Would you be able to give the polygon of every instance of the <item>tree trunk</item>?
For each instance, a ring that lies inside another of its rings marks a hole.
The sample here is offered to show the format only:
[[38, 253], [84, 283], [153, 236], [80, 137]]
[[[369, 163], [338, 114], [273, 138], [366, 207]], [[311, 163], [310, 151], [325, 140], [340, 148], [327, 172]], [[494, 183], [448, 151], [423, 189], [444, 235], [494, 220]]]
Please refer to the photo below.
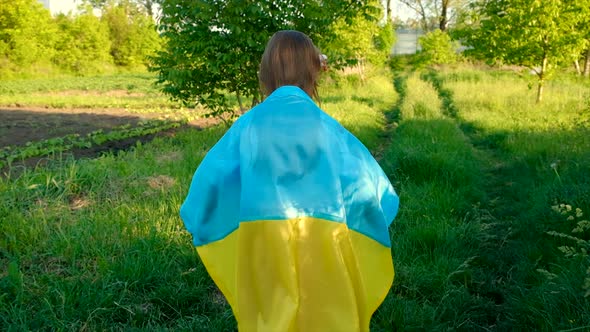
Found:
[[574, 66], [576, 70], [577, 75], [582, 75], [580, 66], [579, 61], [577, 58], [575, 61], [574, 59]]
[[441, 14], [439, 20], [439, 26], [440, 30], [444, 32], [447, 28], [448, 20], [447, 15], [448, 17], [448, 12], [449, 0], [442, 0]]
[[544, 80], [542, 79], [540, 79], [538, 83], [538, 87], [537, 94], [536, 102], [539, 103], [541, 102], [543, 98], [544, 84]]
[[252, 98], [251, 108], [252, 108], [258, 104], [259, 104], [260, 100], [259, 95], [257, 92]]
[[387, 15], [386, 19], [386, 23], [390, 23], [392, 18], [391, 17], [391, 0], [387, 0], [386, 5], [386, 15]]
[[144, 3], [145, 8], [148, 14], [152, 19], [154, 14], [153, 9], [153, 0], [146, 0]]
[[240, 110], [240, 114], [242, 114], [245, 110], [245, 109], [242, 102], [241, 96], [238, 90], [236, 90], [236, 95]]
[[590, 77], [590, 48], [588, 48], [586, 52], [585, 60], [585, 64], [583, 74], [583, 76], [587, 78]]
[[426, 13], [426, 11], [422, 3], [422, 1], [418, 1], [418, 4], [420, 8], [419, 12], [421, 16], [422, 24], [424, 33], [426, 33], [429, 29], [428, 23], [428, 19]]
[[540, 73], [538, 73], [539, 80], [538, 85], [537, 97], [536, 102], [539, 103], [541, 102], [543, 98], [543, 94], [545, 79], [545, 75], [547, 68], [548, 60], [546, 55], [545, 54], [542, 61], [542, 65]]

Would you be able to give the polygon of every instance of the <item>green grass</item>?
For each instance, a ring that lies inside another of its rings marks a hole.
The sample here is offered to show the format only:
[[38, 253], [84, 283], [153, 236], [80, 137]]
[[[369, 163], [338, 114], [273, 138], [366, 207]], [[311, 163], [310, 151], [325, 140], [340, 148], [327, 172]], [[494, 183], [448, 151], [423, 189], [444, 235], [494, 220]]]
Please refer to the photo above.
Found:
[[[484, 265], [496, 280], [502, 280], [507, 319], [503, 326], [549, 330], [590, 327], [590, 299], [584, 296], [583, 279], [590, 276], [586, 271], [590, 264], [589, 255], [566, 259], [557, 247], [576, 243], [548, 235], [552, 231], [570, 234], [576, 223], [552, 211], [552, 205], [563, 203], [570, 204], [586, 212], [590, 210], [590, 101], [590, 85], [564, 77], [549, 85], [542, 105], [533, 103], [533, 93], [527, 90], [526, 79], [506, 72], [500, 80], [487, 72], [470, 72], [467, 80], [461, 72], [449, 71], [440, 74], [435, 78], [446, 88], [453, 99], [457, 114], [457, 120], [469, 135], [473, 143], [490, 157], [489, 173], [495, 178], [490, 188], [491, 200], [488, 207], [500, 226], [495, 235], [504, 237], [503, 245], [481, 253], [490, 261]], [[574, 235], [582, 239], [589, 240], [588, 231]], [[541, 271], [549, 271], [555, 275], [550, 277]]]
[[413, 330], [482, 329], [496, 312], [493, 300], [481, 294], [474, 297], [472, 293], [477, 286], [478, 271], [471, 268], [478, 256], [479, 242], [483, 236], [481, 217], [475, 207], [485, 196], [481, 189], [482, 171], [474, 150], [457, 124], [443, 114], [436, 90], [428, 83], [421, 80], [416, 73], [408, 76], [401, 74], [396, 78], [396, 87], [402, 97], [397, 105], [400, 121], [382, 163], [390, 177], [398, 182], [396, 186], [400, 196], [400, 213], [393, 226], [392, 243], [396, 272], [396, 278], [391, 292], [377, 313], [374, 323], [375, 331]]
[[[199, 260], [191, 240], [178, 215], [179, 207], [186, 194], [193, 173], [206, 152], [224, 133], [226, 127], [218, 126], [200, 131], [189, 129], [178, 132], [174, 137], [157, 139], [146, 145], [138, 145], [129, 151], [104, 155], [95, 159], [70, 160], [51, 159], [46, 167], [26, 170], [15, 178], [0, 178], [0, 318], [0, 330], [14, 331], [31, 330], [156, 330], [233, 331], [236, 325], [230, 308], [223, 300]], [[382, 133], [385, 125], [383, 114], [395, 104], [396, 96], [388, 78], [376, 77], [366, 90], [356, 90], [352, 87], [330, 88], [321, 91], [326, 109], [374, 148], [382, 142], [377, 139]]]
[[95, 91], [108, 92], [114, 90], [124, 90], [132, 92], [153, 93], [160, 93], [154, 83], [154, 75], [150, 73], [135, 73], [131, 74], [103, 75], [88, 77], [80, 77], [76, 76], [68, 77], [62, 77], [51, 79], [47, 78], [39, 79], [26, 79], [0, 80], [0, 94], [26, 93], [45, 92], [74, 90], [83, 91]]
[[376, 150], [383, 142], [383, 134], [386, 120], [383, 113], [391, 110], [397, 99], [397, 95], [393, 89], [390, 76], [383, 74], [375, 74], [362, 85], [357, 82], [350, 83], [344, 80], [338, 83], [328, 83], [320, 91], [320, 107], [333, 117], [360, 139], [370, 150]]
[[130, 152], [106, 156], [93, 160], [55, 162], [47, 168], [30, 171], [13, 180], [1, 180], [2, 204], [0, 211], [2, 236], [0, 241], [2, 269], [0, 308], [0, 325], [3, 330], [53, 329], [78, 330], [126, 329], [132, 327], [207, 330], [227, 330], [232, 328], [231, 313], [223, 303], [215, 302], [216, 291], [199, 261], [179, 220], [177, 210], [185, 193], [191, 172], [205, 152], [224, 133], [220, 127], [199, 132], [185, 131], [170, 140], [157, 140], [148, 146], [138, 146]]
[[[590, 84], [562, 76], [548, 86], [544, 104], [534, 104], [534, 91], [527, 88], [528, 79], [511, 72], [460, 68], [421, 72], [371, 76], [363, 86], [353, 77], [328, 80], [320, 92], [322, 107], [354, 133], [375, 153], [400, 194], [400, 213], [390, 230], [396, 275], [392, 289], [372, 320], [372, 331], [506, 330], [588, 330], [590, 326], [590, 297], [586, 297], [590, 260], [581, 250], [590, 240], [590, 232], [571, 233], [575, 226], [590, 214], [590, 122]], [[95, 159], [71, 160], [51, 159], [47, 167], [26, 170], [17, 177], [0, 180], [0, 330], [161, 330], [234, 331], [236, 326], [231, 311], [204, 270], [177, 213], [196, 167], [209, 148], [222, 136], [226, 128], [219, 126], [200, 131], [187, 130], [117, 154], [107, 154]], [[584, 211], [581, 217], [559, 214], [551, 207], [563, 203]], [[565, 245], [576, 249], [578, 255], [570, 258], [563, 253]], [[556, 233], [579, 237], [578, 243]]]
[[17, 106], [27, 106], [65, 108], [127, 108], [131, 109], [178, 108], [181, 104], [169, 100], [167, 96], [163, 95], [154, 84], [154, 75], [149, 73], [109, 75], [92, 77], [64, 77], [56, 79], [36, 79], [0, 80], [0, 105]]
[[[590, 201], [590, 140], [589, 105], [590, 84], [562, 76], [547, 87], [544, 104], [534, 104], [534, 92], [527, 89], [528, 80], [514, 73], [456, 68], [439, 72], [399, 73], [394, 83], [401, 97], [396, 106], [399, 123], [382, 163], [398, 184], [401, 201], [400, 214], [393, 228], [392, 239], [397, 275], [392, 290], [373, 321], [375, 331], [408, 330], [542, 330], [588, 330], [590, 326], [590, 291], [589, 226], [577, 234], [571, 231], [578, 225], [584, 225]], [[551, 207], [560, 203], [569, 203], [586, 215], [559, 215]], [[567, 257], [568, 250], [577, 254]]]

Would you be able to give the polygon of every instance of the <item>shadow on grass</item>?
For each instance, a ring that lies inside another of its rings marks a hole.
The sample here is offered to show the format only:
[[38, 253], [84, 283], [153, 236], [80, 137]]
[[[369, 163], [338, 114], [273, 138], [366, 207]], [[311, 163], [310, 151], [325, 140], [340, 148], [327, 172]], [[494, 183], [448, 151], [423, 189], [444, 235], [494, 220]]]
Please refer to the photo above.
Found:
[[[393, 225], [393, 251], [397, 274], [392, 291], [377, 314], [376, 331], [408, 330], [482, 329], [517, 330], [550, 328], [554, 330], [581, 327], [590, 324], [589, 299], [583, 297], [582, 282], [573, 285], [568, 278], [583, 280], [585, 268], [575, 267], [557, 248], [565, 242], [547, 235], [548, 231], [570, 233], [575, 223], [563, 223], [564, 218], [552, 212], [551, 205], [566, 203], [590, 212], [590, 179], [587, 175], [590, 168], [590, 128], [560, 129], [545, 132], [509, 131], [486, 132], [471, 125], [470, 140], [452, 134], [459, 124], [452, 118], [436, 120], [401, 119], [388, 160], [394, 166], [393, 177], [400, 178], [400, 215]], [[561, 273], [549, 281], [537, 271], [541, 268]]]
[[[401, 195], [400, 217], [393, 224], [394, 257], [397, 274], [392, 290], [373, 320], [374, 331], [411, 330], [515, 330], [572, 328], [569, 319], [583, 325], [588, 320], [586, 299], [564, 295], [563, 287], [573, 288], [574, 284], [558, 284], [546, 289], [535, 269], [541, 264], [552, 265], [556, 244], [545, 237], [552, 200], [576, 201], [588, 211], [590, 181], [587, 175], [590, 149], [570, 154], [567, 147], [590, 134], [587, 129], [538, 133], [519, 132], [518, 136], [530, 142], [560, 141], [564, 150], [533, 149], [525, 156], [505, 150], [498, 152], [498, 164], [486, 165], [487, 160], [474, 158], [472, 149], [454, 136], [446, 136], [456, 123], [449, 120], [409, 120], [399, 124], [390, 149], [382, 162]], [[168, 171], [183, 161], [171, 160], [166, 168], [139, 154], [122, 160], [112, 158], [61, 170], [48, 170], [12, 191], [0, 208], [0, 218], [11, 221], [3, 224], [0, 242], [0, 264], [17, 261], [16, 268], [0, 271], [0, 284], [11, 292], [0, 296], [1, 314], [4, 326], [26, 329], [100, 330], [119, 329], [221, 331], [235, 330], [235, 322], [197, 258], [188, 238], [179, 234], [177, 212], [182, 190], [164, 190], [155, 194], [139, 183], [154, 172], [168, 174], [180, 180], [184, 190], [197, 161], [192, 159], [182, 171]], [[202, 146], [190, 146], [199, 135], [179, 134], [174, 143], [153, 154], [182, 150], [191, 158], [214, 143], [217, 136]], [[78, 195], [103, 202], [96, 207], [79, 210], [68, 207], [61, 209], [60, 204], [67, 204]], [[514, 133], [481, 133], [481, 141], [494, 141], [489, 148], [500, 149]], [[376, 137], [381, 134], [375, 126], [359, 125], [354, 133], [361, 137]], [[559, 157], [559, 180], [547, 162]], [[538, 312], [524, 305], [526, 301], [540, 303]], [[495, 215], [490, 216], [475, 206], [480, 202]], [[71, 168], [80, 167], [73, 179], [66, 177]], [[391, 121], [400, 120], [395, 108], [389, 115]], [[3, 241], [13, 241], [18, 250], [8, 248]], [[404, 87], [404, 78], [396, 78], [395, 84]], [[486, 174], [477, 168], [491, 169]], [[493, 204], [510, 208], [493, 208]], [[55, 172], [66, 174], [61, 179]], [[148, 198], [144, 205], [136, 203]]]

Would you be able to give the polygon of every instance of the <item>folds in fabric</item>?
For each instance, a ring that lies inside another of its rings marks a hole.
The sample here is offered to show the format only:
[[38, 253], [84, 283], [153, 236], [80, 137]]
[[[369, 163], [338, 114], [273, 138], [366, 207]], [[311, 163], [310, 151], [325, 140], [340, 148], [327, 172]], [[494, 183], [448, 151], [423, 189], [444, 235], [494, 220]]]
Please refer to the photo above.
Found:
[[188, 195], [181, 208], [181, 216], [207, 269], [230, 303], [242, 331], [367, 331], [371, 315], [386, 295], [393, 277], [388, 227], [397, 213], [398, 197], [386, 176], [369, 152], [358, 140], [324, 112], [298, 87], [286, 86], [278, 89], [262, 103], [238, 119], [219, 142], [210, 150], [195, 173]]
[[240, 331], [368, 331], [371, 316], [385, 297], [393, 279], [393, 266], [389, 249], [361, 234], [348, 230], [345, 224], [319, 219], [302, 217], [278, 222], [274, 220], [247, 222], [222, 240], [197, 248], [198, 252], [208, 271], [228, 300], [238, 321]]

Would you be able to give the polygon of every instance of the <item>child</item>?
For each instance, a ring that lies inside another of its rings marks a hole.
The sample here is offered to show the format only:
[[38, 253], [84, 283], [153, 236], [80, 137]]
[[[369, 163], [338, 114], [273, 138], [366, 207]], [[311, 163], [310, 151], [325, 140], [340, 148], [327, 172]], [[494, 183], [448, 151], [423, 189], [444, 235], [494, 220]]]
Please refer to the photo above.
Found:
[[322, 67], [322, 56], [306, 34], [295, 31], [279, 31], [271, 38], [262, 57], [259, 76], [261, 87], [267, 98], [240, 118], [208, 153], [196, 171], [187, 198], [179, 211], [187, 229], [193, 236], [195, 246], [207, 270], [232, 307], [240, 331], [267, 331], [272, 332], [295, 331], [368, 331], [371, 317], [388, 292], [394, 276], [388, 228], [397, 213], [399, 200], [387, 177], [366, 148], [355, 137], [319, 108], [311, 98], [317, 98], [317, 80]]

